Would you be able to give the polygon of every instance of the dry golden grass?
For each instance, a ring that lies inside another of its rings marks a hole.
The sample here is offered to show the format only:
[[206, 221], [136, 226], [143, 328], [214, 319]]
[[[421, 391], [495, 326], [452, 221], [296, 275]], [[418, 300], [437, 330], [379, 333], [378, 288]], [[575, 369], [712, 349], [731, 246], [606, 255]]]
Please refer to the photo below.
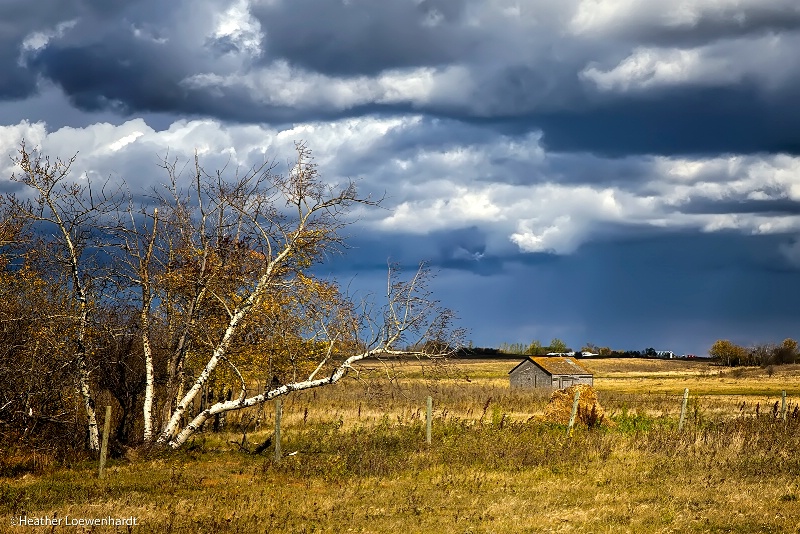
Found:
[[[296, 454], [274, 464], [271, 449], [261, 455], [246, 454], [230, 441], [241, 440], [241, 433], [202, 434], [185, 450], [170, 454], [143, 455], [136, 461], [110, 460], [107, 480], [97, 480], [95, 462], [79, 462], [66, 466], [50, 465], [24, 477], [0, 479], [0, 532], [19, 533], [52, 532], [49, 528], [11, 526], [11, 520], [20, 516], [137, 517], [136, 533], [343, 532], [643, 532], [800, 532], [800, 418], [775, 419], [767, 405], [776, 399], [771, 381], [787, 390], [796, 387], [798, 369], [777, 369], [772, 378], [750, 370], [738, 378], [692, 362], [656, 362], [653, 379], [643, 375], [651, 361], [610, 362], [594, 360], [599, 400], [616, 423], [613, 428], [590, 430], [579, 427], [569, 439], [562, 426], [542, 423], [530, 417], [543, 413], [549, 394], [509, 390], [506, 373], [516, 362], [467, 362], [457, 378], [430, 383], [409, 366], [401, 383], [391, 384], [363, 373], [364, 380], [284, 398], [283, 451]], [[677, 432], [680, 395], [695, 379], [720, 393], [692, 399], [684, 432]], [[433, 444], [424, 443], [424, 397], [435, 398]], [[248, 434], [250, 444], [264, 440], [271, 432], [273, 406], [264, 406], [261, 430]], [[671, 387], [655, 392], [646, 384], [659, 381]], [[98, 528], [92, 532], [130, 532], [125, 528]], [[86, 532], [90, 529], [63, 528], [55, 532]], [[754, 395], [733, 395], [730, 391], [756, 391]], [[752, 410], [763, 397], [759, 418]]]
[[[606, 397], [622, 399], [629, 395], [650, 397], [644, 404], [670, 402], [674, 405], [679, 405], [684, 389], [689, 388], [692, 398], [700, 398], [702, 403], [735, 414], [739, 413], [741, 403], [746, 402], [745, 412], [754, 411], [757, 404], [763, 409], [781, 399], [781, 392], [786, 390], [788, 402], [795, 404], [800, 403], [800, 365], [775, 366], [771, 371], [761, 368], [726, 368], [704, 360], [675, 360], [616, 358], [612, 359], [589, 359], [579, 360], [581, 365], [594, 374], [594, 387]], [[499, 388], [507, 386], [508, 382], [507, 374], [519, 360], [492, 361], [488, 360], [479, 360], [475, 363], [461, 364], [468, 376], [473, 376], [472, 369], [476, 370], [477, 382]], [[620, 405], [631, 403], [620, 399]]]

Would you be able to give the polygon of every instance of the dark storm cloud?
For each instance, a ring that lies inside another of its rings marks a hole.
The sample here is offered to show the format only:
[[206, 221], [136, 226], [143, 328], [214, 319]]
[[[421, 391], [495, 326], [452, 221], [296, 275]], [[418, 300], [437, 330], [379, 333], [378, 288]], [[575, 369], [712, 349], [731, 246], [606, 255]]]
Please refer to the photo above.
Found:
[[[535, 4], [516, 18], [503, 12], [500, 6], [462, 0], [368, 2], [307, 0], [239, 5], [241, 17], [253, 16], [250, 42], [237, 33], [215, 34], [211, 18], [235, 4], [84, 1], [66, 2], [16, 2], [0, 23], [0, 99], [20, 98], [35, 92], [38, 75], [60, 86], [78, 109], [130, 115], [155, 112], [214, 117], [229, 121], [281, 123], [365, 115], [419, 113], [517, 133], [543, 130], [545, 146], [554, 151], [589, 152], [606, 155], [800, 152], [800, 101], [795, 96], [799, 65], [791, 63], [792, 42], [781, 39], [797, 32], [800, 14], [796, 4], [775, 2], [732, 9], [698, 3], [696, 18], [681, 24], [664, 24], [665, 6], [637, 4], [631, 13], [607, 23], [576, 30], [570, 25], [577, 4]], [[607, 73], [643, 44], [680, 48], [721, 44], [708, 57], [747, 61], [740, 78], [639, 87], [636, 91], [601, 88], [581, 74], [591, 65]], [[442, 81], [431, 97], [400, 86], [369, 86], [382, 72], [423, 67], [464, 69], [464, 81]], [[33, 31], [48, 32], [69, 19], [76, 25], [51, 38], [41, 50], [28, 50], [24, 68], [18, 65], [22, 43]], [[275, 78], [270, 70], [279, 60], [286, 60], [293, 77], [278, 87], [260, 87], [264, 79]], [[774, 33], [774, 48], [725, 47], [738, 40], [762, 37]], [[334, 81], [351, 84], [343, 92], [354, 96], [341, 101], [331, 97]], [[331, 77], [311, 81], [298, 91], [296, 80], [316, 75]], [[284, 92], [284, 100], [270, 98]]]
[[[554, 337], [562, 338], [575, 349], [588, 342], [620, 349], [644, 350], [645, 346], [705, 355], [715, 339], [727, 338], [743, 344], [778, 341], [786, 337], [796, 337], [800, 314], [794, 303], [800, 298], [800, 280], [776, 251], [776, 245], [785, 239], [775, 236], [743, 236], [735, 234], [693, 234], [664, 231], [655, 235], [623, 237], [585, 245], [570, 257], [541, 254], [502, 258], [490, 257], [477, 262], [439, 261], [432, 263], [439, 274], [433, 285], [445, 305], [455, 308], [464, 323], [470, 326], [470, 338], [491, 347], [506, 342], [548, 341]], [[334, 261], [337, 276], [361, 291], [377, 287], [387, 265], [359, 248], [348, 251], [366, 261], [353, 264]], [[394, 243], [391, 259], [411, 267], [427, 251]]]
[[736, 200], [713, 200], [697, 198], [680, 206], [681, 212], [688, 213], [722, 214], [726, 213], [743, 214], [788, 215], [800, 215], [800, 201], [784, 198], [779, 198], [767, 200], [752, 200], [748, 199]]
[[0, 99], [16, 99], [26, 97], [36, 92], [37, 84], [37, 72], [24, 65], [23, 46], [25, 39], [36, 33], [52, 34], [60, 24], [82, 18], [95, 20], [112, 19], [118, 16], [122, 10], [138, 3], [134, 1], [116, 0], [43, 0], [32, 2], [25, 0], [5, 0], [0, 7], [0, 69], [4, 73], [0, 80]]
[[[476, 68], [474, 72], [477, 82], [466, 104], [460, 107], [461, 118], [472, 119], [488, 118], [503, 121], [511, 121], [528, 116], [533, 119], [542, 114], [569, 110], [578, 107], [584, 108], [588, 104], [583, 86], [578, 83], [578, 65], [564, 63], [555, 58], [544, 56], [528, 63], [516, 62], [500, 66], [487, 65]], [[443, 106], [440, 112], [447, 113], [448, 108]]]
[[[76, 107], [90, 111], [105, 109], [115, 109], [124, 114], [136, 111], [158, 111], [181, 110], [187, 93], [178, 84], [182, 68], [180, 62], [171, 60], [160, 45], [152, 43], [130, 46], [131, 41], [122, 37], [113, 43], [100, 43], [77, 47], [49, 46], [32, 61], [33, 66], [40, 69], [50, 79], [56, 81], [69, 96]], [[151, 59], [155, 56], [161, 58], [157, 63]]]
[[[794, 304], [800, 296], [800, 281], [795, 272], [771, 267], [786, 262], [777, 255], [775, 245], [782, 240], [775, 236], [744, 236], [733, 234], [694, 234], [666, 232], [653, 236], [605, 241], [586, 245], [570, 256], [550, 256], [546, 262], [509, 262], [503, 271], [492, 277], [481, 277], [465, 271], [453, 272], [441, 285], [448, 290], [448, 304], [457, 309], [466, 323], [472, 325], [472, 337], [496, 346], [503, 342], [530, 342], [533, 338], [545, 342], [559, 336], [575, 349], [588, 342], [624, 349], [643, 350], [646, 346], [705, 355], [715, 339], [728, 338], [743, 344], [770, 342], [797, 335], [800, 312]], [[487, 320], [486, 310], [502, 310], [503, 321]]]
[[623, 156], [629, 154], [687, 154], [704, 155], [722, 153], [738, 153], [781, 152], [800, 154], [800, 100], [787, 98], [773, 101], [766, 100], [748, 88], [701, 88], [669, 91], [657, 100], [641, 96], [615, 97], [613, 101], [577, 110], [554, 113], [534, 114], [501, 123], [490, 121], [502, 130], [518, 133], [533, 129], [541, 129], [545, 132], [543, 143], [549, 150], [575, 152], [588, 151], [609, 156]]
[[269, 59], [282, 58], [304, 68], [331, 75], [376, 74], [384, 69], [441, 65], [465, 57], [478, 45], [477, 35], [457, 26], [467, 0], [426, 0], [419, 3], [404, 1], [377, 2], [360, 0], [341, 1], [299, 0], [290, 2], [256, 5], [251, 9], [266, 34], [265, 48]]
[[[46, 122], [51, 131], [67, 126], [75, 128], [84, 128], [96, 123], [106, 123], [119, 125], [125, 122], [129, 117], [107, 109], [91, 112], [77, 108], [60, 89], [50, 84], [40, 90], [38, 94], [21, 101], [0, 101], [0, 115], [6, 124], [18, 124], [23, 121], [36, 122]], [[165, 113], [140, 113], [136, 116], [143, 118], [147, 124], [156, 130], [165, 130], [180, 117], [171, 110]]]
[[[800, 297], [800, 285], [795, 272], [785, 268], [786, 260], [779, 255], [777, 245], [786, 238], [778, 236], [744, 236], [734, 233], [698, 234], [670, 233], [664, 235], [614, 243], [588, 244], [574, 257], [581, 271], [572, 282], [579, 284], [587, 299], [593, 302], [604, 302], [604, 313], [592, 317], [591, 323], [596, 335], [609, 328], [621, 332], [621, 325], [629, 322], [644, 332], [653, 333], [674, 330], [679, 326], [690, 329], [684, 332], [686, 338], [708, 336], [712, 338], [729, 337], [748, 343], [767, 340], [774, 336], [797, 335], [786, 329], [787, 323], [800, 319], [800, 314], [793, 303]], [[713, 332], [702, 332], [704, 321], [712, 317], [718, 325]], [[693, 320], [697, 325], [692, 330], [689, 326]]]
[[4, 3], [0, 10], [0, 68], [4, 74], [0, 78], [0, 99], [17, 99], [25, 97], [33, 93], [36, 86], [36, 73], [24, 66], [18, 64], [21, 52], [20, 48], [26, 36], [31, 32], [50, 28], [62, 20], [59, 16], [56, 8], [59, 2], [43, 2], [38, 4], [26, 1], [12, 1]]
[[[547, 175], [550, 179], [562, 184], [602, 184], [606, 186], [629, 190], [637, 190], [648, 178], [652, 172], [652, 167], [649, 161], [638, 157], [604, 158], [586, 153], [555, 152], [548, 155], [548, 171]], [[543, 139], [543, 144], [548, 141]]]
[[30, 95], [35, 91], [36, 85], [36, 78], [28, 69], [24, 69], [12, 64], [13, 58], [9, 58], [6, 53], [0, 52], [0, 68], [6, 66], [3, 70], [3, 75], [0, 79], [0, 98], [13, 100], [17, 99], [21, 99]]
[[436, 271], [462, 272], [488, 279], [507, 274], [516, 266], [523, 265], [528, 267], [557, 263], [561, 260], [556, 255], [539, 253], [521, 256], [510, 250], [505, 253], [488, 253], [487, 246], [489, 238], [481, 228], [472, 226], [453, 230], [438, 231], [425, 235], [406, 235], [386, 236], [364, 233], [349, 236], [346, 241], [347, 245], [343, 255], [332, 255], [317, 271], [323, 275], [331, 274], [337, 277], [356, 272], [385, 272], [388, 262], [396, 262], [408, 269], [423, 261]]
[[379, 146], [384, 146], [396, 154], [412, 154], [424, 148], [431, 150], [446, 149], [453, 146], [470, 146], [486, 144], [494, 139], [496, 134], [483, 128], [459, 121], [443, 118], [421, 117], [418, 127], [412, 132], [405, 130], [394, 130], [387, 133], [379, 142]]

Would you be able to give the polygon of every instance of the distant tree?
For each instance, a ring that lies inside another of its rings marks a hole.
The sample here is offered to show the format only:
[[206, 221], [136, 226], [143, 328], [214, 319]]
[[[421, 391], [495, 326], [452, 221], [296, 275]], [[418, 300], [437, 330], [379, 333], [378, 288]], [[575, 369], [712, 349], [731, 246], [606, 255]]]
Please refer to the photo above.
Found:
[[600, 347], [597, 351], [599, 355], [604, 356], [611, 356], [614, 351], [609, 347]]
[[753, 346], [748, 352], [747, 358], [740, 363], [743, 365], [751, 365], [764, 367], [783, 364], [793, 363], [797, 362], [798, 350], [797, 342], [790, 338], [786, 338], [780, 345], [772, 343], [761, 344]]
[[709, 355], [714, 358], [718, 359], [723, 365], [730, 366], [736, 366], [741, 365], [748, 360], [749, 352], [746, 348], [735, 344], [728, 340], [716, 340], [709, 350]]
[[798, 341], [787, 337], [778, 348], [776, 356], [776, 363], [781, 363], [785, 364], [792, 363], [796, 363], [798, 356]]
[[545, 348], [541, 343], [541, 342], [537, 340], [533, 340], [528, 346], [524, 353], [530, 355], [537, 355], [546, 353]]
[[549, 352], [553, 352], [560, 353], [569, 351], [569, 349], [563, 340], [556, 338], [550, 341]]
[[775, 363], [774, 360], [777, 348], [779, 348], [773, 344], [760, 344], [752, 347], [749, 351], [748, 358], [745, 364], [748, 365], [758, 365], [766, 367]]
[[611, 357], [637, 358], [641, 357], [643, 356], [642, 352], [635, 350], [612, 350], [610, 354]]

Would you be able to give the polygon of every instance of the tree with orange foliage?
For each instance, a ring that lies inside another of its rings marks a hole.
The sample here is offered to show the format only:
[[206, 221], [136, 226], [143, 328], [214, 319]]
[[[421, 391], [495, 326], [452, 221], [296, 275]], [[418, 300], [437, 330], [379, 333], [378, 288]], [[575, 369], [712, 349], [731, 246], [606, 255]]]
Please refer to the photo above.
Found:
[[709, 350], [709, 355], [714, 358], [718, 359], [722, 364], [729, 366], [736, 366], [744, 364], [748, 358], [749, 353], [746, 348], [735, 344], [728, 340], [716, 340]]

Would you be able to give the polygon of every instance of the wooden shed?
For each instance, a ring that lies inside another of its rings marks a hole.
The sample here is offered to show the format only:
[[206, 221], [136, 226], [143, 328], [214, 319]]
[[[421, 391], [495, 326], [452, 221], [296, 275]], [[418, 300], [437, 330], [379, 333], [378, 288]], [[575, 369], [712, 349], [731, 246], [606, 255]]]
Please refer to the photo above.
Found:
[[578, 364], [574, 358], [568, 357], [538, 356], [531, 356], [526, 358], [509, 372], [510, 387], [561, 389], [578, 384], [593, 385], [593, 375]]

